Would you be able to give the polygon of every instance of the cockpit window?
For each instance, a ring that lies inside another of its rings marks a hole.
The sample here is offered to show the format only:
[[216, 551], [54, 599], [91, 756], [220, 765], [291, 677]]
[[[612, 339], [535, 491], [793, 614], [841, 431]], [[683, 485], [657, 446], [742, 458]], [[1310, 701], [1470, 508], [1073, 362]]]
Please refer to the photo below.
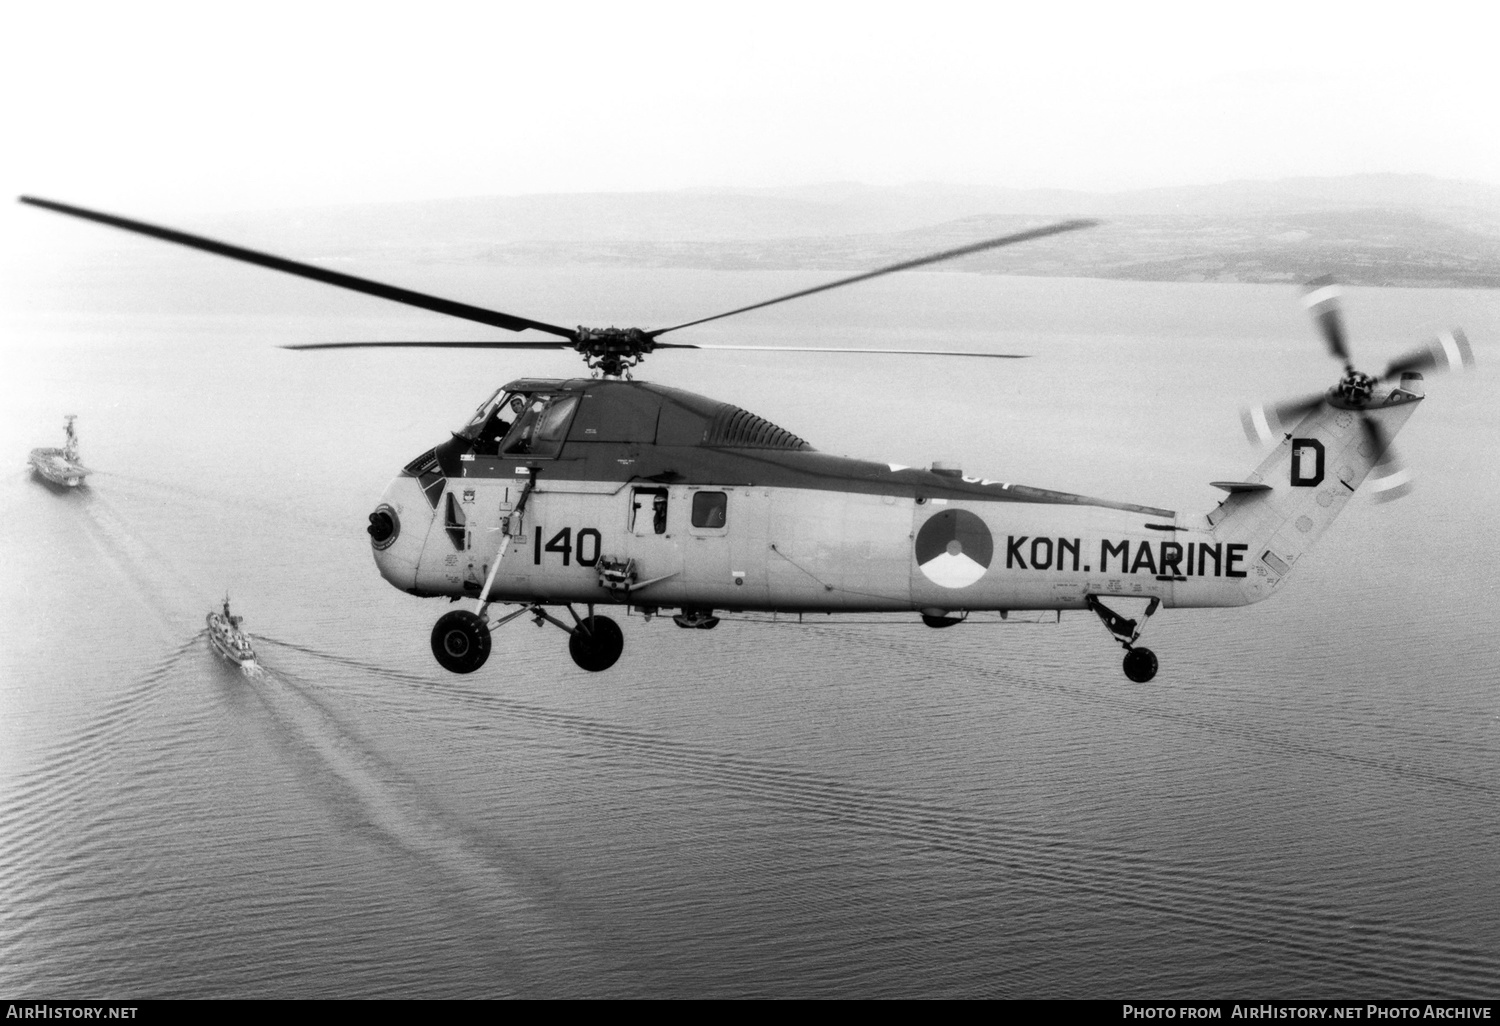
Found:
[[476, 453], [482, 455], [498, 456], [501, 441], [509, 431], [513, 423], [526, 407], [526, 397], [518, 394], [506, 393], [502, 389], [481, 405], [469, 423], [459, 435], [472, 442]]
[[546, 443], [554, 443], [554, 450], [565, 437], [571, 416], [579, 401], [576, 395], [562, 397], [554, 397], [540, 416], [536, 431], [536, 441]]
[[568, 426], [579, 402], [578, 395], [531, 395], [499, 448], [504, 455], [551, 457], [557, 454], [567, 433]]

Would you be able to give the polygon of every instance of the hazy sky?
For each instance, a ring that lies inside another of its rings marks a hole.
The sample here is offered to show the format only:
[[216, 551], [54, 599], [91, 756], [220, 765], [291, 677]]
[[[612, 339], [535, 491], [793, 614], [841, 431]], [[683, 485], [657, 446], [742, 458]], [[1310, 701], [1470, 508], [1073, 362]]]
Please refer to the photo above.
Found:
[[0, 163], [5, 188], [139, 214], [461, 195], [799, 184], [839, 179], [886, 185], [920, 180], [1093, 190], [1366, 171], [1423, 172], [1500, 184], [1499, 88], [1492, 62], [1500, 18], [1486, 5], [1332, 3], [775, 3], [316, 3], [49, 3], [9, 4], [0, 46], [0, 113], [7, 154]]

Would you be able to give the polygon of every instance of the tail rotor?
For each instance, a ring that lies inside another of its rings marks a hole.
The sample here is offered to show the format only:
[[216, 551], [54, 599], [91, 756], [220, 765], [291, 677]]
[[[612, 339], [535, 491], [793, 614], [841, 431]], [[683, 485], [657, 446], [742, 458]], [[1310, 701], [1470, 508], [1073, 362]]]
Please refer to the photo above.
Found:
[[1340, 305], [1341, 290], [1331, 277], [1323, 276], [1309, 281], [1303, 288], [1303, 301], [1317, 326], [1331, 356], [1343, 364], [1344, 374], [1337, 384], [1323, 393], [1243, 409], [1242, 424], [1251, 443], [1266, 444], [1288, 435], [1300, 421], [1326, 404], [1358, 412], [1363, 438], [1362, 446], [1376, 461], [1368, 482], [1376, 501], [1389, 501], [1410, 493], [1413, 475], [1399, 461], [1386, 431], [1371, 411], [1379, 384], [1399, 378], [1397, 388], [1420, 398], [1422, 371], [1464, 370], [1475, 365], [1472, 347], [1461, 329], [1454, 329], [1392, 361], [1378, 378], [1358, 371], [1352, 362]]
[[1366, 444], [1376, 456], [1377, 462], [1370, 472], [1367, 482], [1373, 498], [1378, 502], [1392, 501], [1409, 493], [1412, 487], [1412, 474], [1399, 460], [1384, 429], [1374, 418], [1367, 414], [1362, 414], [1360, 421]]

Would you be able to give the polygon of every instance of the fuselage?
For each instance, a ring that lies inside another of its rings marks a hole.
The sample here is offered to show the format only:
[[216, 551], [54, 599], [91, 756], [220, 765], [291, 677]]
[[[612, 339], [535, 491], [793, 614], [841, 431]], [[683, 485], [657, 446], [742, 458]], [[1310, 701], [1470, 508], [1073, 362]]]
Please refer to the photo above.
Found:
[[479, 597], [484, 588], [490, 601], [536, 603], [626, 603], [646, 608], [834, 612], [922, 612], [933, 615], [979, 610], [1083, 609], [1090, 594], [1153, 598], [1168, 606], [1236, 606], [1268, 596], [1277, 582], [1250, 538], [1225, 534], [1207, 517], [976, 478], [940, 468], [923, 469], [824, 455], [782, 429], [728, 404], [647, 382], [520, 380], [501, 389], [463, 431], [411, 463], [388, 489], [370, 529], [381, 573], [395, 586], [419, 596]]

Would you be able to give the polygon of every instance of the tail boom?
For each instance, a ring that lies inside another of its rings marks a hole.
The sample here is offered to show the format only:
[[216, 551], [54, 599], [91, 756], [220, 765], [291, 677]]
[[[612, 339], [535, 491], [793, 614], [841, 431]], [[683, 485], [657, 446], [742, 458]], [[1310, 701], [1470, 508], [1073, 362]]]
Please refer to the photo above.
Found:
[[[1246, 575], [1234, 579], [1198, 577], [1176, 582], [1171, 603], [1174, 607], [1235, 606], [1258, 602], [1272, 595], [1333, 522], [1387, 454], [1383, 451], [1423, 400], [1420, 375], [1407, 374], [1399, 385], [1357, 407], [1330, 397], [1300, 420], [1244, 482], [1217, 483], [1231, 493], [1193, 529], [1178, 536], [1184, 542], [1197, 534], [1206, 543], [1244, 545]], [[1403, 488], [1405, 477], [1376, 474], [1370, 485], [1378, 494]], [[1372, 431], [1361, 419], [1370, 418], [1379, 431]]]

